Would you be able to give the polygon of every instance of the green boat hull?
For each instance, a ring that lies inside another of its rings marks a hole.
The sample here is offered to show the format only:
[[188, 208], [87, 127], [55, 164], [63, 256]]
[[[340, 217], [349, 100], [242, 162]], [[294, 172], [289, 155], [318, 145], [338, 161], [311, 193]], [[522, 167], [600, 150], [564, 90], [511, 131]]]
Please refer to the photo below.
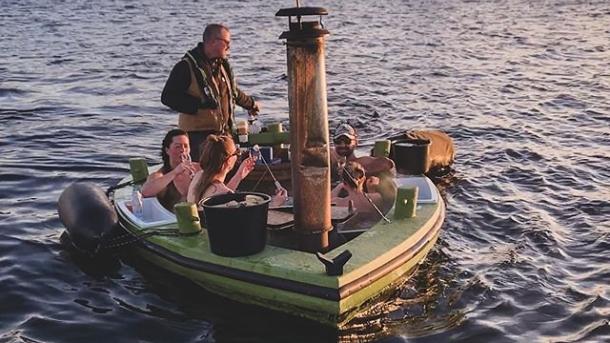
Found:
[[[192, 280], [211, 292], [242, 303], [258, 305], [270, 309], [309, 319], [331, 326], [340, 326], [361, 311], [372, 304], [389, 289], [404, 281], [405, 277], [422, 262], [437, 240], [445, 215], [444, 203], [439, 195], [437, 203], [419, 204], [416, 217], [379, 223], [357, 237], [327, 253], [330, 259], [348, 249], [353, 255], [344, 267], [344, 273], [339, 276], [328, 276], [323, 265], [314, 254], [275, 246], [268, 244], [261, 253], [244, 257], [224, 257], [213, 254], [210, 249], [206, 229], [195, 235], [163, 235], [164, 232], [177, 232], [176, 223], [144, 228], [132, 221], [124, 209], [117, 208], [121, 225], [129, 232], [137, 236], [153, 231], [161, 234], [154, 234], [140, 240], [136, 252], [146, 260], [164, 269]], [[115, 192], [115, 202], [127, 201], [132, 190], [128, 187]], [[393, 218], [392, 209], [387, 216]]]

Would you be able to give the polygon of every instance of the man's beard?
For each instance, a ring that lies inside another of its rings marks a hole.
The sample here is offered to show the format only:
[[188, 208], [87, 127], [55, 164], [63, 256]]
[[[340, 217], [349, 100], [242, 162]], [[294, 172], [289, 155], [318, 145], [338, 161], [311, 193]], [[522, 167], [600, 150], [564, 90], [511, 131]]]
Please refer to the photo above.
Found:
[[336, 151], [338, 155], [345, 157], [349, 156], [353, 153], [354, 149], [355, 148], [347, 147], [336, 147]]

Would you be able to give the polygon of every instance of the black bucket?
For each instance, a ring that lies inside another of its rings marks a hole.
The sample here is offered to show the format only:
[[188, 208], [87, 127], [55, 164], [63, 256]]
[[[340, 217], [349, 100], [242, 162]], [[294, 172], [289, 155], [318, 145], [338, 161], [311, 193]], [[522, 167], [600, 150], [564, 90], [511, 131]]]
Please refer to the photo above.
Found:
[[[239, 192], [213, 196], [204, 200], [203, 205], [203, 210], [211, 251], [217, 255], [230, 257], [245, 256], [255, 254], [263, 250], [266, 244], [267, 236], [266, 228], [267, 224], [268, 208], [271, 197], [263, 193], [247, 192]], [[245, 201], [247, 195], [254, 195], [263, 198], [262, 203], [247, 206], [231, 207], [218, 206], [232, 201], [241, 202]]]
[[415, 175], [425, 174], [429, 168], [429, 161], [428, 157], [429, 153], [430, 141], [422, 139], [403, 139], [393, 142], [392, 147], [391, 156], [395, 163], [397, 172], [404, 174]]

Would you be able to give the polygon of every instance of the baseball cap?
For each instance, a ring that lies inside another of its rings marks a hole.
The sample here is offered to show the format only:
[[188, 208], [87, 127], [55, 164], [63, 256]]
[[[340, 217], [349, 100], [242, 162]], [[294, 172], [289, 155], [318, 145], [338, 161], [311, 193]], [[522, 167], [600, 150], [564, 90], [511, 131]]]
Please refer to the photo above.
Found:
[[356, 132], [354, 128], [348, 124], [344, 123], [339, 126], [335, 131], [334, 140], [335, 140], [342, 136], [345, 136], [350, 139], [356, 139]]

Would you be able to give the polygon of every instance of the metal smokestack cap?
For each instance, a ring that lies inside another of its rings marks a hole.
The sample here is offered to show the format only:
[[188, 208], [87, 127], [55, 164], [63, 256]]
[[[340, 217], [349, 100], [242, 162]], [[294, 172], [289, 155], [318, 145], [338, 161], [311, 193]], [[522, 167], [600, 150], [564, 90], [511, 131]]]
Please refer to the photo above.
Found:
[[295, 16], [318, 15], [328, 15], [328, 11], [324, 8], [320, 7], [294, 7], [281, 9], [274, 15], [283, 17], [290, 16]]
[[[324, 15], [328, 15], [328, 11], [324, 8], [320, 7], [294, 7], [292, 8], [288, 8], [280, 9], [276, 14], [276, 16], [289, 18], [289, 30], [282, 33], [279, 38], [282, 39], [290, 39], [315, 38], [330, 34], [328, 30], [324, 29], [321, 18]], [[315, 15], [320, 16], [319, 21], [301, 21], [301, 16], [310, 16]], [[296, 17], [297, 19], [294, 23], [291, 17]]]

